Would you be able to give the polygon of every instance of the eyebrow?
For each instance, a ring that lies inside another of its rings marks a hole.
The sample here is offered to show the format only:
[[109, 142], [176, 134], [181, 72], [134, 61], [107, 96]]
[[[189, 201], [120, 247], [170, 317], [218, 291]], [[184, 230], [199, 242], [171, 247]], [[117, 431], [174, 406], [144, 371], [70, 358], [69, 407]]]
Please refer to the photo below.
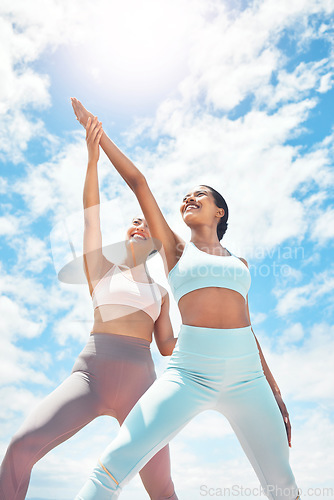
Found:
[[[194, 191], [193, 195], [194, 194], [197, 194], [201, 192], [209, 193], [208, 192], [206, 189], [201, 189]], [[189, 196], [191, 194], [189, 193], [187, 194], [182, 198], [185, 198]]]
[[137, 220], [143, 222], [143, 219], [139, 217], [136, 217], [132, 219], [132, 222], [137, 221]]

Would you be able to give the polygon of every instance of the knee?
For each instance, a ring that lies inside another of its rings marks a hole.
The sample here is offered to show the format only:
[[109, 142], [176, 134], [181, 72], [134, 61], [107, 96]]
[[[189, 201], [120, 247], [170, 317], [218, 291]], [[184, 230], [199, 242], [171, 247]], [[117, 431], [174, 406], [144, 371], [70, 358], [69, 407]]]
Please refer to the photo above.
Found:
[[23, 461], [27, 464], [32, 462], [37, 450], [38, 445], [37, 441], [39, 441], [33, 437], [26, 434], [22, 434], [17, 433], [13, 437], [9, 445], [7, 452], [7, 456], [16, 462], [19, 461]]
[[178, 498], [176, 495], [173, 482], [170, 479], [170, 482], [163, 487], [159, 486], [157, 488], [155, 492], [150, 491], [149, 493], [150, 497], [151, 500], [178, 500]]

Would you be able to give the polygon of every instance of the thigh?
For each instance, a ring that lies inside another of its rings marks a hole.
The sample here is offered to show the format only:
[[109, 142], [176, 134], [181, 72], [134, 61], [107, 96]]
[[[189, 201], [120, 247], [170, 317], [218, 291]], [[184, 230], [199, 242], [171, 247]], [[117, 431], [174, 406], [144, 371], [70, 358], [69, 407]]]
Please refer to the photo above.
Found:
[[157, 380], [153, 384], [139, 400], [126, 418], [117, 437], [105, 451], [101, 457], [101, 462], [111, 473], [118, 483], [123, 485], [143, 467], [153, 455], [169, 442], [194, 416], [205, 409], [199, 390], [186, 382], [172, 376], [172, 371], [168, 370]]
[[[149, 359], [144, 362], [130, 362], [126, 359], [122, 361], [122, 365], [118, 372], [114, 374], [114, 379], [118, 379], [117, 389], [114, 393], [113, 400], [113, 406], [115, 415], [121, 426], [125, 419], [133, 407], [154, 382], [156, 379], [156, 375], [154, 369], [153, 361]], [[110, 393], [110, 384], [108, 389]]]
[[243, 384], [239, 384], [221, 399], [217, 409], [227, 417], [238, 439], [257, 475], [263, 488], [271, 499], [295, 499], [298, 493], [295, 481], [289, 462], [289, 450], [286, 430], [282, 415], [266, 378], [262, 376]]
[[43, 400], [39, 404], [27, 418], [14, 437], [14, 441], [24, 442], [25, 447], [29, 453], [34, 452], [34, 457], [35, 461], [38, 459], [58, 444], [64, 441], [74, 434], [99, 414], [99, 402], [95, 394], [91, 390], [89, 382], [86, 375], [80, 372], [74, 372], [66, 380]]

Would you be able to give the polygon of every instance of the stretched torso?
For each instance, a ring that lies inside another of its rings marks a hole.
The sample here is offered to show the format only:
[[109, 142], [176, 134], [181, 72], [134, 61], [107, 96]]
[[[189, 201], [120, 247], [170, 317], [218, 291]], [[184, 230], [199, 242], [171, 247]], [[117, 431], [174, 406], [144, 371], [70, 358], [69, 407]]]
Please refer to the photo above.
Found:
[[239, 259], [233, 255], [228, 256], [212, 255], [198, 249], [192, 242], [185, 244], [182, 256], [169, 274], [169, 280], [175, 297], [178, 302], [183, 324], [213, 328], [241, 328], [250, 324], [247, 309], [246, 297], [250, 284], [250, 275], [247, 266]]
[[156, 283], [149, 282], [148, 277], [142, 274], [139, 276], [134, 272], [129, 269], [123, 271], [117, 266], [111, 266], [102, 279], [94, 283], [94, 290], [92, 296], [94, 308], [94, 324], [92, 329], [92, 333], [105, 333], [132, 336], [152, 341], [152, 335], [155, 321], [159, 315], [161, 306], [161, 296], [160, 289]]

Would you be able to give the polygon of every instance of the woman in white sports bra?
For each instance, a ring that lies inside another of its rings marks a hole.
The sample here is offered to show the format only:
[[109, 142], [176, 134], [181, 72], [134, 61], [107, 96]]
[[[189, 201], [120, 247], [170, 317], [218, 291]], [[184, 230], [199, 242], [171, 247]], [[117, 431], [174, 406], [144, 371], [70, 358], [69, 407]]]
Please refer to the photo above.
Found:
[[[142, 218], [134, 218], [127, 231], [123, 254], [116, 256], [117, 263], [112, 263], [105, 258], [102, 252], [102, 242], [99, 217], [99, 193], [97, 169], [99, 154], [99, 142], [102, 132], [101, 124], [95, 122], [87, 131], [88, 162], [84, 192], [85, 225], [84, 234], [84, 267], [94, 307], [94, 324], [87, 344], [75, 362], [71, 375], [30, 414], [10, 443], [0, 469], [0, 500], [22, 500], [26, 497], [32, 466], [49, 451], [72, 436], [91, 421], [101, 415], [109, 415], [117, 419], [120, 425], [139, 398], [152, 384], [156, 378], [150, 347], [153, 329], [157, 346], [163, 356], [171, 355], [176, 341], [174, 337], [169, 316], [169, 299], [166, 290], [154, 282], [147, 273], [145, 264], [148, 257], [155, 249], [146, 221]], [[165, 445], [139, 472], [144, 486], [152, 500], [177, 500], [170, 472], [169, 448]]]
[[[110, 500], [118, 498], [123, 488], [136, 472], [144, 464], [198, 414], [208, 409], [215, 409], [227, 418], [247, 456], [269, 500], [294, 500], [300, 496], [289, 462], [290, 426], [287, 411], [276, 383], [266, 363], [251, 326], [248, 308], [248, 293], [251, 279], [246, 261], [235, 256], [219, 243], [227, 228], [228, 208], [225, 200], [217, 191], [207, 185], [200, 185], [188, 191], [182, 201], [180, 209], [182, 219], [191, 230], [191, 241], [186, 243], [172, 231], [162, 214], [144, 176], [103, 132], [100, 144], [115, 167], [137, 197], [153, 237], [162, 242], [166, 258], [165, 266], [171, 288], [180, 310], [182, 322], [176, 346], [165, 371], [140, 399], [128, 415], [117, 436], [101, 455], [95, 468], [77, 496], [75, 500]], [[74, 98], [71, 103], [80, 123], [89, 128], [92, 115]]]

